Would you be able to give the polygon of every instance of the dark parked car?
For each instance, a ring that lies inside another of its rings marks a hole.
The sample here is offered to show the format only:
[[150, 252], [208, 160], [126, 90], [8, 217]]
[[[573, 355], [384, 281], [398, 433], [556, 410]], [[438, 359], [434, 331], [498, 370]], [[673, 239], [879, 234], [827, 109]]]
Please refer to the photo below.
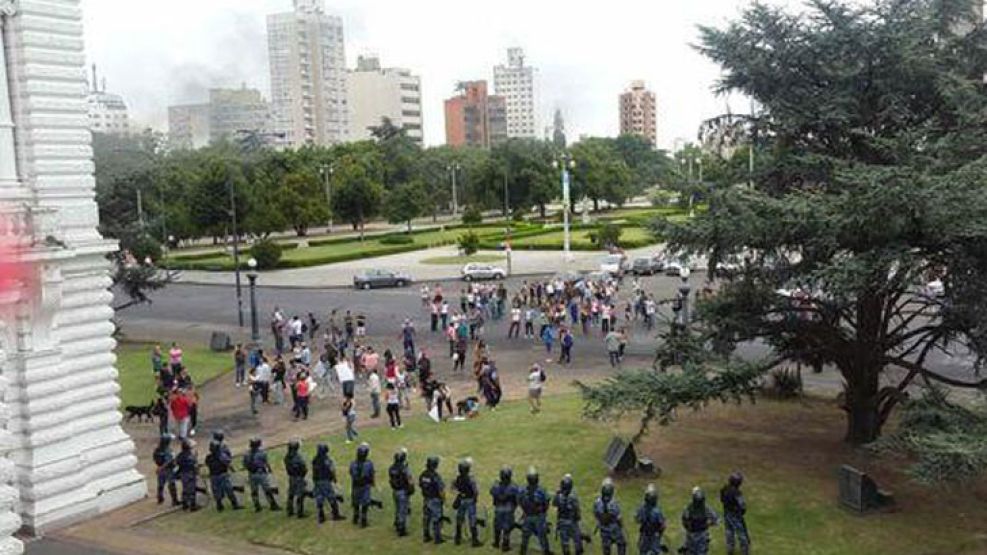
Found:
[[630, 271], [636, 275], [652, 275], [659, 272], [663, 269], [663, 265], [659, 259], [655, 257], [639, 257], [632, 260]]
[[409, 275], [388, 270], [372, 269], [357, 275], [353, 278], [354, 287], [360, 289], [368, 289], [380, 287], [403, 287], [409, 284], [413, 281]]

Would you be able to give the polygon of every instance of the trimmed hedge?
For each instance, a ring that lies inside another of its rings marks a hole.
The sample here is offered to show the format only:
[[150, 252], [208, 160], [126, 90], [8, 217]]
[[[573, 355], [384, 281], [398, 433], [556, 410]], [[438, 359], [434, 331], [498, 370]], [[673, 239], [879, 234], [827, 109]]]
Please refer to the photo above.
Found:
[[414, 243], [415, 241], [414, 237], [408, 234], [404, 234], [400, 235], [390, 235], [382, 237], [377, 241], [383, 245], [405, 245]]

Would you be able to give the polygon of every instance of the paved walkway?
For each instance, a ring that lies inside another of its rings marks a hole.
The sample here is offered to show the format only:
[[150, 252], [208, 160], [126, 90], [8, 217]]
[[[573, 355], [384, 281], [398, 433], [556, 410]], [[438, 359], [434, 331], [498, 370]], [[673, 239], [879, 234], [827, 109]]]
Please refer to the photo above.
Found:
[[[408, 273], [417, 281], [436, 281], [460, 278], [461, 264], [423, 264], [421, 260], [436, 257], [458, 256], [455, 245], [398, 254], [312, 267], [262, 272], [257, 282], [265, 286], [278, 287], [318, 288], [352, 286], [353, 275], [370, 268], [381, 268]], [[606, 254], [600, 251], [573, 251], [569, 263], [564, 260], [562, 251], [536, 251], [516, 250], [511, 253], [511, 273], [516, 276], [527, 275], [549, 274], [565, 270], [590, 271], [599, 269], [599, 260]], [[181, 283], [220, 285], [234, 284], [235, 275], [231, 272], [183, 271], [180, 278]], [[629, 257], [654, 254], [662, 249], [661, 244], [627, 251]], [[505, 257], [502, 262], [495, 263], [507, 269], [506, 255], [501, 251], [481, 251], [481, 254], [494, 254]], [[242, 277], [244, 285], [246, 278]]]

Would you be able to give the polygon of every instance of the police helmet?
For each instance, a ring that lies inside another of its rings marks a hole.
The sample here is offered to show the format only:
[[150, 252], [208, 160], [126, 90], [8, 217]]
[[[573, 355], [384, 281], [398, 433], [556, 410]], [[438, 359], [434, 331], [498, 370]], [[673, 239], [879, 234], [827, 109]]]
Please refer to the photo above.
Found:
[[219, 429], [212, 431], [212, 439], [220, 443], [224, 441], [225, 437], [223, 430]]
[[512, 469], [508, 466], [504, 466], [500, 471], [500, 479], [502, 483], [506, 484], [511, 482], [512, 478]]
[[536, 469], [532, 466], [533, 467], [529, 467], [526, 477], [528, 485], [533, 487], [538, 485], [539, 481], [539, 475]]
[[262, 440], [259, 436], [255, 436], [249, 440], [249, 446], [251, 450], [256, 450], [260, 448], [262, 444]]
[[735, 487], [739, 487], [743, 482], [743, 476], [741, 472], [738, 471], [731, 474], [728, 480], [730, 485]]
[[472, 458], [465, 458], [459, 462], [458, 467], [458, 472], [462, 475], [468, 474], [471, 468], [472, 464]]
[[328, 444], [322, 443], [317, 445], [317, 457], [323, 457], [327, 456], [329, 452], [329, 448]]
[[359, 445], [356, 452], [357, 458], [361, 461], [366, 460], [370, 452], [370, 445], [364, 442]]
[[428, 470], [435, 470], [438, 468], [440, 460], [438, 456], [432, 455], [427, 458], [426, 462], [426, 466]]
[[300, 447], [300, 440], [296, 439], [291, 439], [287, 445], [287, 447], [289, 452], [297, 452]]
[[406, 448], [402, 447], [397, 450], [394, 454], [394, 461], [397, 463], [403, 463], [406, 461], [408, 452]]
[[648, 506], [653, 506], [657, 504], [658, 498], [658, 492], [656, 486], [653, 484], [649, 484], [646, 489], [644, 498], [645, 502]]
[[703, 491], [699, 486], [695, 486], [692, 490], [692, 502], [697, 505], [704, 504], [705, 502], [705, 495]]
[[609, 477], [603, 480], [601, 488], [601, 496], [604, 500], [608, 500], [612, 498], [615, 490], [613, 481]]
[[573, 488], [573, 479], [571, 474], [566, 474], [562, 479], [560, 483], [560, 488], [563, 493], [567, 495], [571, 493]]

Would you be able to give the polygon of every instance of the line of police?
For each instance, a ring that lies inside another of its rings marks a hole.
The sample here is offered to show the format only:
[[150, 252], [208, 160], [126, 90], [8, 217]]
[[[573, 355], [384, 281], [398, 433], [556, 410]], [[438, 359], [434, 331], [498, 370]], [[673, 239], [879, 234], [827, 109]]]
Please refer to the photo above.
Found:
[[[536, 538], [542, 553], [550, 553], [548, 512], [551, 505], [557, 509], [556, 534], [564, 555], [581, 555], [590, 538], [581, 528], [581, 511], [571, 475], [564, 476], [553, 499], [539, 484], [539, 475], [533, 467], [528, 470], [525, 486], [514, 485], [511, 467], [504, 467], [490, 491], [494, 507], [493, 546], [509, 552], [512, 531], [521, 530], [521, 553], [526, 555], [531, 537]], [[344, 520], [338, 505], [345, 499], [336, 490], [336, 470], [327, 444], [319, 444], [311, 464], [313, 488], [309, 491], [306, 478], [309, 468], [300, 453], [300, 441], [290, 441], [283, 461], [288, 479], [286, 516], [305, 518], [304, 504], [307, 497], [315, 499], [319, 524], [326, 521], [325, 507], [329, 505], [332, 520]], [[196, 499], [198, 474], [199, 465], [192, 440], [183, 441], [177, 457], [170, 450], [171, 435], [164, 435], [154, 453], [157, 469], [157, 501], [163, 504], [166, 487], [174, 504], [192, 512], [199, 509]], [[451, 520], [444, 515], [445, 485], [439, 473], [440, 458], [430, 455], [417, 482], [423, 497], [423, 541], [443, 544], [442, 526]], [[468, 527], [472, 547], [481, 546], [477, 527], [488, 524], [476, 514], [480, 490], [471, 474], [472, 460], [461, 460], [452, 488], [457, 494], [452, 506], [456, 513], [454, 542], [462, 543], [464, 527]], [[618, 555], [625, 555], [627, 546], [620, 507], [614, 496], [614, 484], [606, 478], [592, 508], [604, 555], [610, 555], [614, 546]], [[366, 528], [370, 507], [384, 508], [382, 502], [371, 497], [377, 478], [366, 442], [357, 447], [356, 458], [350, 465], [352, 522]], [[211, 491], [218, 511], [224, 511], [224, 500], [228, 498], [234, 510], [242, 509], [231, 481], [233, 458], [221, 432], [214, 432], [205, 464], [209, 472]], [[678, 553], [704, 555], [709, 552], [709, 528], [718, 524], [718, 516], [706, 503], [702, 490], [696, 487], [681, 519], [687, 538]], [[270, 510], [282, 510], [277, 501], [278, 490], [271, 482], [272, 469], [260, 438], [252, 438], [241, 462], [249, 477], [250, 494], [256, 511], [262, 511], [260, 493], [265, 494]], [[662, 538], [667, 526], [654, 485], [649, 485], [635, 516], [640, 531], [638, 546], [640, 555], [656, 555], [669, 551]], [[750, 543], [744, 518], [746, 507], [740, 488], [743, 476], [734, 473], [720, 495], [724, 507], [728, 553], [734, 553], [737, 543], [741, 554], [748, 555]], [[387, 473], [395, 505], [394, 527], [399, 536], [406, 536], [411, 496], [416, 492], [405, 449], [398, 450]], [[181, 481], [182, 494], [179, 502], [175, 480]], [[520, 521], [515, 519], [518, 507], [523, 515]]]

